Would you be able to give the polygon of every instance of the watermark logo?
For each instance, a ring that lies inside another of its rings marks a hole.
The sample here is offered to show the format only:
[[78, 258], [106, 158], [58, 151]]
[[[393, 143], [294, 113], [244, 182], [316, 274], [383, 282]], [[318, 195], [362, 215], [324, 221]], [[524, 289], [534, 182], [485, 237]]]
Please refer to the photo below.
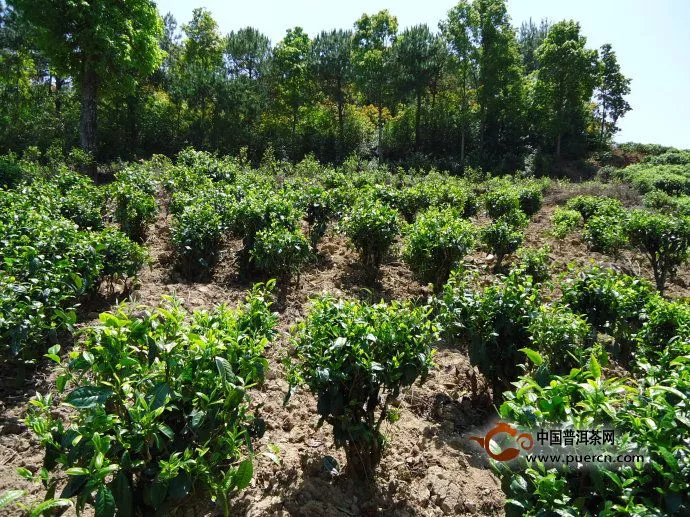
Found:
[[616, 466], [637, 464], [646, 462], [646, 451], [639, 450], [634, 443], [617, 444], [615, 429], [586, 429], [562, 428], [525, 430], [507, 422], [499, 421], [482, 436], [469, 436], [470, 440], [477, 442], [491, 459], [503, 462], [509, 462], [522, 455], [527, 462], [539, 462], [550, 465], [578, 465], [582, 466], [594, 464]]
[[[509, 461], [516, 458], [520, 454], [520, 450], [529, 451], [534, 447], [534, 439], [531, 433], [524, 432], [520, 433], [515, 427], [505, 422], [498, 422], [495, 426], [486, 433], [483, 437], [475, 436], [471, 436], [470, 440], [476, 441], [479, 445], [483, 447], [489, 456], [493, 459], [499, 461]], [[514, 439], [515, 442], [520, 448], [510, 447], [504, 449], [498, 453], [491, 449], [491, 440], [501, 434], [506, 434]]]

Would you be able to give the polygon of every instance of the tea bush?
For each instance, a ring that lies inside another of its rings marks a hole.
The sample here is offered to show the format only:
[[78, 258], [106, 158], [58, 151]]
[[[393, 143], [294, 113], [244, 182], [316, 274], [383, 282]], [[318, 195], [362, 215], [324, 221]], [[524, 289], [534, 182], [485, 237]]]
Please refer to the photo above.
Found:
[[687, 303], [680, 301], [668, 301], [659, 297], [651, 299], [644, 311], [645, 316], [641, 328], [636, 336], [639, 348], [645, 354], [662, 352], [675, 339], [687, 340], [690, 336], [690, 307]]
[[369, 305], [354, 301], [337, 300], [329, 296], [314, 300], [305, 321], [299, 324], [296, 330], [295, 356], [288, 367], [291, 390], [300, 385], [307, 385], [317, 399], [317, 411], [320, 417], [320, 423], [327, 422], [332, 426], [336, 446], [345, 448], [348, 467], [355, 476], [369, 481], [373, 480], [375, 469], [380, 460], [385, 441], [379, 428], [387, 417], [390, 402], [399, 395], [401, 388], [412, 384], [418, 379], [424, 380], [432, 363], [435, 329], [429, 318], [429, 308], [414, 306], [408, 302], [397, 302]]
[[576, 210], [558, 207], [553, 212], [551, 217], [553, 228], [553, 232], [554, 236], [560, 239], [564, 238], [582, 224], [583, 220], [581, 213]]
[[246, 197], [234, 205], [230, 218], [229, 230], [237, 237], [243, 239], [242, 262], [241, 267], [246, 270], [250, 265], [249, 261], [250, 253], [253, 248], [258, 232], [275, 224], [280, 225], [290, 230], [295, 230], [298, 226], [299, 214], [290, 200], [275, 194], [258, 190], [254, 190], [247, 193]]
[[518, 190], [519, 209], [527, 215], [530, 216], [538, 212], [542, 206], [543, 200], [542, 188], [538, 185], [531, 185], [529, 186], [521, 186]]
[[[503, 390], [508, 388], [512, 381], [516, 380], [520, 372], [519, 365], [525, 358], [519, 350], [529, 343], [528, 327], [534, 314], [540, 305], [540, 295], [531, 278], [513, 272], [503, 279], [499, 279], [482, 291], [472, 291], [466, 288], [455, 292], [456, 299], [452, 300], [453, 314], [464, 317], [464, 321], [457, 322], [465, 327], [464, 333], [469, 339], [469, 357], [472, 364], [477, 366], [479, 370], [491, 384], [494, 400], [499, 400]], [[445, 294], [452, 294], [450, 289]]]
[[520, 209], [520, 198], [518, 192], [512, 188], [499, 188], [501, 189], [492, 190], [484, 194], [484, 203], [487, 215], [493, 219], [497, 219]]
[[100, 232], [82, 231], [76, 224], [53, 212], [57, 207], [49, 202], [34, 207], [37, 198], [30, 197], [29, 190], [23, 192], [0, 192], [0, 233], [3, 237], [3, 245], [0, 250], [0, 358], [17, 363], [31, 363], [46, 346], [46, 340], [55, 342], [59, 332], [69, 331], [76, 318], [74, 311], [83, 295], [95, 292], [104, 278], [126, 280], [135, 276], [144, 259], [143, 250], [121, 234], [110, 229]]
[[[244, 305], [234, 310], [225, 306], [188, 315], [175, 299], [167, 298], [164, 306], [154, 310], [142, 309], [132, 315], [122, 307], [115, 312], [100, 314], [100, 324], [87, 330], [82, 348], [70, 353], [70, 364], [57, 381], [58, 393], [65, 393], [62, 403], [71, 408], [68, 424], [54, 416], [52, 395], [36, 396], [26, 422], [45, 448], [44, 466], [51, 471], [61, 466], [70, 477], [61, 494], [61, 498], [75, 498], [78, 511], [88, 504], [93, 504], [98, 515], [169, 514], [193, 491], [209, 491], [214, 501], [228, 515], [227, 498], [250, 484], [253, 475], [251, 439], [263, 433], [264, 423], [251, 409], [248, 389], [263, 381], [267, 364], [262, 352], [274, 334], [276, 319], [270, 312], [263, 286], [255, 287]], [[48, 355], [59, 362], [56, 348]]]
[[628, 242], [625, 225], [625, 218], [620, 214], [616, 216], [608, 215], [595, 215], [588, 219], [585, 225], [582, 233], [583, 239], [587, 244], [589, 249], [597, 252], [616, 255]]
[[581, 195], [571, 198], [566, 204], [566, 208], [579, 212], [586, 223], [594, 215], [603, 216], [618, 216], [624, 212], [623, 208], [619, 200], [613, 198]]
[[653, 271], [657, 289], [663, 294], [667, 280], [674, 277], [679, 267], [688, 260], [690, 245], [690, 219], [650, 213], [642, 210], [636, 210], [631, 212], [629, 221], [626, 226], [627, 234], [631, 244], [639, 249], [647, 258]]
[[528, 330], [533, 348], [543, 356], [545, 365], [549, 372], [555, 374], [563, 374], [585, 363], [588, 356], [588, 349], [594, 342], [590, 326], [583, 317], [573, 313], [564, 307], [542, 305], [528, 324]]
[[409, 264], [411, 268], [424, 282], [433, 284], [436, 291], [440, 291], [443, 285], [447, 281], [451, 271], [464, 257], [470, 250], [474, 243], [474, 232], [473, 225], [468, 221], [461, 219], [459, 213], [454, 209], [449, 208], [441, 209], [433, 208], [419, 214], [415, 222], [406, 229], [406, 243], [403, 253], [404, 260]]
[[550, 274], [549, 265], [551, 260], [550, 256], [551, 250], [550, 245], [546, 245], [540, 248], [521, 248], [517, 250], [518, 262], [515, 269], [522, 275], [530, 275], [535, 283], [540, 283], [544, 282], [550, 278]]
[[111, 285], [115, 282], [121, 280], [125, 282], [130, 279], [134, 279], [142, 268], [148, 262], [149, 258], [147, 250], [131, 240], [123, 233], [112, 228], [108, 228], [99, 234], [97, 238], [97, 251], [102, 258], [103, 264], [100, 277], [104, 280], [107, 280]]
[[258, 232], [256, 236], [254, 245], [250, 252], [257, 268], [270, 275], [274, 275], [284, 282], [288, 282], [293, 274], [298, 273], [301, 267], [311, 255], [309, 243], [298, 229], [289, 229], [279, 224], [275, 224]]
[[569, 280], [562, 285], [563, 303], [567, 304], [573, 312], [584, 315], [588, 321], [597, 331], [607, 333], [615, 338], [619, 354], [624, 359], [629, 358], [635, 335], [641, 327], [646, 305], [655, 295], [651, 286], [644, 280], [617, 273], [612, 270], [595, 266], [579, 273], [575, 279]]
[[223, 234], [225, 229], [221, 218], [212, 205], [202, 202], [187, 205], [184, 209], [173, 221], [171, 232], [172, 241], [177, 251], [180, 264], [185, 275], [190, 278], [200, 275], [207, 275], [217, 259]]
[[400, 230], [399, 216], [396, 210], [378, 201], [364, 198], [347, 213], [341, 222], [341, 228], [350, 239], [360, 255], [360, 259], [364, 268], [365, 282], [369, 285], [373, 285], [377, 279], [382, 261]]
[[307, 191], [306, 212], [306, 220], [309, 225], [309, 236], [312, 252], [316, 253], [319, 242], [325, 234], [329, 221], [333, 216], [332, 200], [326, 191], [318, 187], [312, 187]]
[[690, 457], [686, 438], [690, 432], [690, 367], [690, 344], [678, 341], [671, 345], [655, 363], [643, 362], [637, 366], [645, 374], [638, 380], [613, 376], [603, 377], [599, 361], [592, 356], [588, 368], [571, 370], [567, 375], [550, 377], [547, 382], [539, 382], [531, 376], [523, 376], [516, 384], [515, 391], [506, 393], [506, 400], [500, 408], [500, 417], [528, 429], [556, 426], [567, 429], [591, 429], [604, 427], [615, 430], [616, 453], [642, 453], [647, 461], [618, 466], [592, 464], [547, 468], [542, 464], [521, 462], [517, 465], [494, 465], [502, 479], [502, 486], [508, 497], [506, 510], [508, 515], [539, 515], [547, 513], [566, 515], [685, 515], [690, 507]]
[[[520, 227], [505, 217], [502, 217], [480, 230], [480, 240], [493, 255], [497, 258], [494, 267], [494, 271], [500, 271], [504, 257], [516, 251], [522, 244], [524, 237], [524, 233]], [[524, 214], [519, 214], [524, 218]]]
[[155, 220], [157, 209], [155, 197], [155, 183], [150, 174], [142, 168], [130, 168], [117, 172], [115, 181], [111, 186], [111, 195], [115, 203], [114, 218], [124, 233], [133, 240], [141, 242], [145, 235], [146, 226]]

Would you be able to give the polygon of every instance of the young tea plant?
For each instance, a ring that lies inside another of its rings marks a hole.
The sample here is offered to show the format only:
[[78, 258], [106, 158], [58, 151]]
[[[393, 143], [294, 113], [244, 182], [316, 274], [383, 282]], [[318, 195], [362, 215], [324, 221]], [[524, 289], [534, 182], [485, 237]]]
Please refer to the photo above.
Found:
[[527, 218], [521, 211], [515, 211], [512, 214], [498, 218], [497, 220], [485, 227], [480, 232], [480, 240], [496, 258], [494, 266], [494, 272], [500, 272], [504, 257], [516, 251], [522, 244], [524, 237], [524, 231], [520, 228], [526, 226]]
[[372, 306], [355, 301], [345, 301], [326, 296], [314, 301], [306, 320], [297, 326], [295, 357], [288, 363], [290, 392], [297, 386], [307, 385], [317, 399], [317, 410], [321, 418], [319, 423], [327, 422], [332, 425], [336, 447], [344, 447], [349, 469], [356, 478], [373, 481], [376, 466], [380, 462], [384, 440], [379, 428], [389, 416], [389, 405], [403, 387], [425, 378], [432, 363], [433, 347], [436, 337], [435, 328], [429, 318], [429, 309], [405, 302], [379, 303]]
[[311, 255], [309, 243], [298, 229], [289, 229], [279, 224], [274, 224], [269, 227], [261, 230], [257, 233], [253, 247], [249, 252], [257, 268], [271, 275], [275, 275], [281, 282], [288, 283], [293, 274], [299, 273], [301, 267]]
[[554, 236], [559, 239], [563, 239], [581, 225], [583, 221], [583, 217], [579, 211], [567, 208], [557, 207], [553, 212], [551, 218]]
[[627, 234], [631, 244], [639, 249], [648, 259], [654, 275], [657, 290], [663, 295], [667, 280], [674, 277], [679, 267], [688, 260], [690, 249], [690, 219], [656, 214], [640, 210], [631, 211], [629, 220], [626, 226]]
[[[172, 513], [188, 495], [197, 490], [209, 492], [222, 511], [228, 515], [227, 498], [250, 484], [253, 474], [251, 439], [263, 433], [264, 423], [251, 409], [248, 390], [263, 381], [267, 365], [263, 352], [275, 332], [276, 317], [271, 313], [265, 287], [258, 283], [242, 307], [232, 309], [222, 305], [210, 312], [202, 311], [188, 315], [176, 300], [167, 297], [163, 306], [152, 311], [141, 307], [135, 314], [122, 307], [115, 312], [100, 314], [100, 324], [86, 330], [82, 348], [71, 352], [69, 365], [56, 382], [63, 403], [71, 408], [68, 425], [55, 415], [51, 395], [37, 396], [26, 421], [45, 448], [44, 467], [51, 472], [61, 465], [69, 479], [60, 497], [75, 498], [78, 512], [88, 503], [94, 505], [96, 516], [118, 515], [158, 515]], [[48, 357], [59, 362], [58, 346], [49, 351]]]
[[451, 272], [471, 249], [474, 243], [474, 229], [472, 223], [464, 219], [452, 208], [432, 208], [419, 214], [414, 222], [406, 230], [407, 237], [403, 255], [404, 260], [408, 263], [413, 271], [425, 282], [433, 284], [436, 292], [440, 291], [448, 279]]
[[364, 267], [365, 281], [367, 285], [373, 285], [377, 279], [382, 261], [400, 230], [399, 215], [397, 211], [380, 202], [365, 198], [352, 208], [344, 218], [341, 223], [344, 232], [351, 240], [355, 248], [359, 252], [361, 261]]

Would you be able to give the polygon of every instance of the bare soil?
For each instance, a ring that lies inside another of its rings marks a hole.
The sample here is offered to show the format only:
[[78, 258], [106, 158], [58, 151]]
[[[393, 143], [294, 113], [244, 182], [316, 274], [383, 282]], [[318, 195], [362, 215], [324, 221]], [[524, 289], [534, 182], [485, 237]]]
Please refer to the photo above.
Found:
[[[376, 478], [369, 488], [354, 484], [342, 470], [345, 460], [343, 452], [334, 448], [329, 426], [319, 427], [314, 398], [306, 390], [295, 393], [287, 406], [282, 405], [287, 388], [282, 362], [290, 347], [290, 327], [307, 313], [310, 297], [326, 291], [338, 296], [375, 300], [424, 299], [431, 294], [427, 287], [419, 284], [406, 266], [392, 253], [383, 269], [380, 285], [372, 291], [364, 289], [356, 252], [349, 247], [344, 237], [330, 231], [319, 245], [318, 256], [287, 289], [283, 301], [275, 307], [279, 313], [279, 336], [267, 352], [272, 367], [263, 386], [251, 394], [267, 423], [266, 435], [256, 444], [255, 476], [250, 487], [234, 498], [231, 514], [251, 516], [276, 515], [315, 516], [404, 515], [503, 515], [504, 497], [498, 480], [492, 473], [484, 454], [468, 437], [496, 419], [487, 388], [469, 364], [466, 354], [457, 348], [441, 347], [435, 356], [436, 366], [424, 384], [411, 386], [399, 397], [400, 420], [383, 428], [389, 442]], [[163, 212], [149, 230], [147, 243], [152, 257], [151, 268], [142, 271], [137, 288], [127, 297], [119, 293], [83, 302], [79, 325], [93, 324], [99, 313], [123, 297], [135, 304], [157, 305], [164, 294], [176, 294], [188, 309], [209, 308], [221, 303], [235, 305], [245, 297], [253, 282], [239, 277], [234, 261], [241, 242], [228, 241], [209, 281], [187, 282], [175, 270], [169, 235], [169, 219]], [[13, 387], [14, 372], [0, 370], [0, 493], [13, 487], [29, 490], [29, 499], [40, 500], [44, 495], [43, 487], [26, 482], [14, 472], [20, 466], [36, 472], [42, 464], [43, 450], [22, 422], [32, 395], [51, 390], [55, 375], [49, 364], [40, 364], [23, 386]], [[556, 206], [577, 193], [577, 186], [552, 188], [547, 194], [545, 206], [534, 216], [526, 234], [526, 246], [551, 245], [554, 276], [565, 272], [569, 265], [601, 264], [651, 279], [649, 267], [639, 254], [627, 251], [614, 258], [589, 251], [576, 233], [560, 241], [550, 236], [550, 214]], [[672, 298], [689, 296], [690, 271], [684, 267], [667, 291]], [[483, 252], [474, 252], [468, 259], [468, 266], [480, 270], [484, 282], [492, 279], [491, 263]], [[181, 509], [183, 515], [206, 515], [218, 513], [211, 505], [200, 498]], [[278, 466], [263, 454], [271, 443], [280, 449]], [[333, 456], [341, 468], [337, 473], [324, 468], [324, 457]], [[618, 194], [629, 207], [638, 203], [640, 199], [626, 191]], [[473, 378], [479, 381], [479, 397], [472, 393]], [[19, 510], [9, 510], [6, 515], [20, 515]]]

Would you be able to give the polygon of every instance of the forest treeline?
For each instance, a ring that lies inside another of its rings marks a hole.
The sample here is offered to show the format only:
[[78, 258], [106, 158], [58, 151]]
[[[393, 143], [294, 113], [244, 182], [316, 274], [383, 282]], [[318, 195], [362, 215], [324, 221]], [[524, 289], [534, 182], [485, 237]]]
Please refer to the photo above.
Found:
[[223, 35], [209, 10], [195, 9], [189, 22], [181, 24], [170, 14], [162, 16], [150, 0], [90, 0], [86, 2], [47, 0], [0, 0], [0, 153], [38, 148], [42, 153], [61, 154], [77, 146], [101, 161], [133, 158], [158, 153], [171, 155], [188, 146], [223, 153], [245, 153], [256, 162], [270, 149], [277, 157], [295, 161], [312, 152], [321, 162], [340, 162], [353, 153], [405, 164], [433, 164], [454, 171], [468, 165], [499, 171], [523, 168], [526, 156], [539, 157], [544, 164], [558, 157], [576, 159], [609, 144], [621, 117], [631, 109], [625, 99], [631, 83], [622, 73], [611, 45], [590, 49], [577, 21], [511, 23], [504, 0], [462, 1], [450, 9], [437, 28], [418, 25], [400, 30], [396, 17], [386, 10], [361, 16], [349, 30], [334, 30], [308, 35], [300, 26], [287, 30], [283, 39], [274, 43], [252, 26]]

